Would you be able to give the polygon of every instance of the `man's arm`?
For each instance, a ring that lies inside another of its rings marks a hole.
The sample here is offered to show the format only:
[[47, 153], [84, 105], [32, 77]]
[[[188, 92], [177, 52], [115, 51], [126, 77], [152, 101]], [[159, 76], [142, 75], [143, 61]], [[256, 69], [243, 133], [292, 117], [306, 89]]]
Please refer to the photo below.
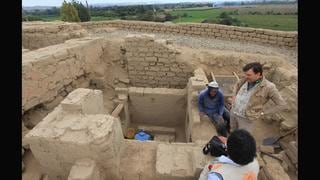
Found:
[[204, 93], [200, 93], [198, 97], [198, 106], [199, 112], [204, 112], [202, 113], [206, 112], [204, 110]]
[[232, 104], [234, 104], [235, 98], [238, 91], [243, 84], [244, 84], [245, 80], [246, 79], [239, 79], [241, 80], [237, 81], [238, 82], [234, 85], [232, 95], [232, 102], [231, 100]]
[[219, 110], [219, 115], [222, 116], [224, 111], [224, 97], [222, 93], [219, 93], [219, 108], [218, 106]]
[[288, 108], [286, 103], [283, 99], [279, 92], [275, 86], [274, 84], [269, 91], [268, 93], [268, 97], [275, 103], [275, 105], [267, 109], [264, 108], [263, 111], [264, 114], [268, 114], [275, 113], [277, 112]]

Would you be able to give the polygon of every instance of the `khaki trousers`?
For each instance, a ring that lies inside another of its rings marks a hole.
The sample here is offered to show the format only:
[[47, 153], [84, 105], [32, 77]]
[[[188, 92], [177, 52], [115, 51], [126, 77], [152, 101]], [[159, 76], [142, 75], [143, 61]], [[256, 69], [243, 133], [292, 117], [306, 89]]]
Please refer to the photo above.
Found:
[[248, 119], [237, 115], [233, 113], [232, 109], [230, 112], [230, 123], [231, 131], [238, 129], [244, 129], [248, 131], [250, 133], [252, 133], [253, 123], [252, 121], [248, 120]]

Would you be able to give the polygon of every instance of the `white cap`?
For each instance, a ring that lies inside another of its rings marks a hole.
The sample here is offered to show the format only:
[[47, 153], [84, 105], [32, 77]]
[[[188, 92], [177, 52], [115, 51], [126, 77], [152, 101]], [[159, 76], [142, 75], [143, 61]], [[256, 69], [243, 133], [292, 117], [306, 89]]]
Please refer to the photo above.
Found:
[[209, 87], [215, 88], [219, 88], [219, 86], [217, 82], [215, 81], [213, 81], [209, 83], [208, 86]]

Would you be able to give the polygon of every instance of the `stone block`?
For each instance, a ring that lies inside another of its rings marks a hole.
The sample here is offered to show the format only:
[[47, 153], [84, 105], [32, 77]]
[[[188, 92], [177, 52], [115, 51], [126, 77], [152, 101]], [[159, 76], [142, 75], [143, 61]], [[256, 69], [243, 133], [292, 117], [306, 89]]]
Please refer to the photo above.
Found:
[[96, 162], [90, 159], [82, 159], [77, 161], [76, 161], [74, 165], [72, 167], [69, 175], [68, 180], [102, 180], [101, 176], [100, 175], [99, 167], [97, 166]]
[[268, 146], [260, 145], [260, 149], [261, 151], [273, 154], [274, 152], [274, 147], [272, 146]]
[[297, 155], [296, 156], [298, 155], [297, 143], [294, 141], [290, 141], [292, 142], [289, 142], [288, 150], [289, 148], [291, 152], [292, 150], [293, 154]]
[[194, 172], [192, 162], [192, 146], [184, 145], [159, 144], [158, 146], [156, 158], [156, 179], [187, 179], [189, 180], [194, 179]]
[[293, 164], [297, 164], [298, 162], [298, 154], [296, 154], [289, 148], [285, 150], [286, 153], [289, 158]]
[[104, 114], [104, 107], [103, 102], [102, 91], [100, 90], [93, 90], [81, 88], [78, 88], [72, 92], [61, 102], [61, 106], [64, 111], [71, 113], [95, 114]]
[[264, 161], [261, 157], [261, 154], [259, 153], [257, 153], [257, 159], [260, 167], [264, 167], [265, 166], [265, 162]]
[[156, 62], [157, 60], [157, 58], [155, 57], [145, 57], [145, 61], [150, 62]]
[[271, 157], [265, 155], [266, 156], [263, 156], [264, 161], [265, 159], [266, 165], [264, 168], [265, 171], [268, 178], [268, 179], [273, 180], [280, 180], [278, 179], [285, 180], [290, 180], [290, 178], [286, 172], [284, 170], [280, 162], [277, 160]]
[[286, 131], [290, 130], [297, 126], [298, 125], [294, 122], [289, 120], [284, 120], [286, 121], [281, 122], [280, 129]]
[[[109, 115], [101, 114], [77, 114], [68, 112], [64, 112], [61, 106], [59, 106], [50, 113], [35, 127], [25, 136], [30, 146], [31, 150], [34, 156], [41, 166], [45, 173], [49, 175], [50, 179], [67, 179], [72, 165], [76, 161], [85, 157], [93, 160], [102, 167], [104, 172], [112, 179], [119, 179], [119, 168], [121, 148], [123, 141], [123, 135], [119, 120]], [[75, 103], [77, 102], [79, 98], [75, 97]], [[74, 102], [71, 98], [69, 102]], [[89, 102], [88, 106], [93, 106]], [[98, 96], [100, 100], [103, 98]]]
[[130, 83], [130, 80], [127, 78], [119, 78], [119, 81], [123, 83], [128, 84]]

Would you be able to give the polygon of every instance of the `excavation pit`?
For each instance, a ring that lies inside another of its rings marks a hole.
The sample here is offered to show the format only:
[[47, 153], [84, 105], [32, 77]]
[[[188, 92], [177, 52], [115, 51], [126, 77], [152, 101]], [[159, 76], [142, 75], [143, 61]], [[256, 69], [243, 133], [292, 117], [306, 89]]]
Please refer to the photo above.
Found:
[[[125, 107], [120, 113], [120, 117], [123, 129], [125, 135], [127, 128], [141, 129], [151, 133], [156, 141], [177, 142], [186, 142], [185, 129], [187, 97], [185, 89], [154, 88], [130, 87], [126, 89], [122, 88], [119, 92], [118, 97], [125, 96], [127, 100], [128, 111]], [[124, 92], [128, 92], [125, 94], [120, 94]]]
[[[230, 51], [222, 49], [197, 49], [180, 46], [164, 38], [156, 39], [157, 33], [152, 34], [124, 35], [111, 37], [112, 33], [89, 34], [83, 33], [74, 40], [71, 30], [69, 36], [65, 38], [63, 33], [52, 33], [52, 35], [61, 35], [61, 40], [47, 44], [43, 43], [46, 39], [29, 38], [46, 33], [32, 30], [38, 28], [29, 26], [23, 35], [25, 40], [23, 53], [22, 82], [22, 113], [25, 117], [23, 123], [29, 127], [31, 131], [24, 131], [23, 135], [30, 134], [23, 138], [23, 148], [28, 149], [39, 163], [44, 174], [48, 174], [50, 179], [59, 179], [76, 178], [80, 170], [85, 168], [88, 176], [96, 177], [100, 174], [100, 179], [197, 179], [201, 170], [211, 157], [202, 155], [202, 147], [216, 132], [211, 121], [205, 118], [200, 118], [197, 103], [199, 92], [205, 89], [207, 83], [215, 79], [221, 87], [226, 99], [232, 95], [232, 87], [238, 79], [236, 74], [240, 75], [245, 64], [257, 60], [264, 65], [264, 74], [267, 79], [274, 83], [290, 107], [290, 111], [275, 114], [258, 129], [258, 137], [275, 136], [281, 132], [285, 132], [297, 126], [297, 75], [296, 68], [284, 61], [286, 57], [267, 51], [256, 53], [260, 50]], [[125, 138], [127, 128], [142, 129], [154, 134], [153, 141], [139, 141]], [[96, 28], [87, 24], [72, 26], [78, 32]], [[80, 101], [64, 101], [78, 97], [71, 95], [78, 91], [82, 89]], [[195, 37], [188, 36], [186, 40], [192, 45], [199, 44]], [[86, 101], [83, 95], [90, 95], [92, 101]], [[26, 162], [26, 171], [23, 175], [28, 174], [28, 162]], [[46, 28], [42, 30], [51, 32], [52, 28]], [[287, 164], [293, 173], [292, 164]], [[243, 44], [244, 49], [249, 46]], [[232, 45], [236, 42], [227, 42]], [[279, 33], [280, 36], [288, 34]]]

